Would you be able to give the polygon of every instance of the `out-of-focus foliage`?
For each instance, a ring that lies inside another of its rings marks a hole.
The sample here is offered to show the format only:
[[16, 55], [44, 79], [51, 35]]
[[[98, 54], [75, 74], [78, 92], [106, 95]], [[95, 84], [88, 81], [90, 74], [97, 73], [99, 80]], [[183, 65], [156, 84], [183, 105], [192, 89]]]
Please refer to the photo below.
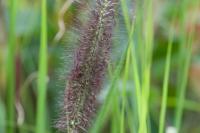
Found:
[[[69, 0], [47, 0], [47, 11], [48, 43], [48, 78], [47, 101], [47, 133], [56, 132], [54, 126], [55, 122], [59, 115], [62, 103], [63, 91], [65, 88], [66, 73], [71, 67], [72, 58], [74, 49], [77, 45], [76, 43], [79, 36], [78, 31], [87, 20], [87, 14], [93, 4], [94, 0], [88, 1], [80, 6], [76, 3], [70, 3]], [[15, 79], [16, 83], [16, 125], [11, 125], [20, 133], [31, 133], [35, 131], [35, 127], [37, 91], [37, 79], [39, 52], [40, 36], [40, 22], [41, 18], [40, 9], [40, 0], [21, 0], [17, 2], [16, 31], [16, 52], [15, 63], [16, 75]], [[154, 40], [153, 59], [151, 73], [151, 87], [149, 107], [150, 109], [150, 120], [152, 133], [156, 133], [159, 126], [159, 115], [160, 107], [165, 64], [165, 59], [167, 51], [168, 36], [170, 27], [173, 27], [175, 32], [173, 44], [171, 69], [169, 83], [168, 108], [166, 121], [166, 127], [173, 125], [174, 115], [174, 111], [176, 106], [177, 78], [177, 72], [179, 57], [178, 53], [182, 30], [178, 25], [182, 15], [180, 13], [173, 24], [171, 24], [173, 15], [179, 6], [179, 0], [153, 0]], [[193, 26], [190, 20], [194, 13], [197, 20], [194, 26], [195, 34], [192, 47], [192, 58], [189, 70], [186, 98], [184, 105], [183, 123], [181, 127], [181, 133], [200, 133], [200, 103], [200, 43], [200, 5], [197, 11], [191, 4], [184, 11], [187, 20], [184, 28], [186, 32], [190, 33]], [[8, 44], [9, 20], [9, 9], [8, 5], [9, 0], [2, 0], [0, 3], [0, 133], [4, 133], [6, 125], [5, 117], [6, 109], [5, 111], [6, 102], [5, 98], [6, 78], [6, 64]], [[111, 56], [110, 71], [111, 75], [114, 71], [114, 69], [127, 45], [128, 41], [128, 34], [126, 30], [121, 9], [120, 7], [116, 21], [116, 27], [113, 39], [113, 47]], [[135, 12], [135, 7], [138, 2], [127, 1], [129, 6], [129, 14], [131, 18], [137, 19]], [[107, 86], [109, 86], [111, 80], [105, 80], [105, 86], [99, 98], [102, 103], [105, 98], [107, 93]], [[128, 100], [132, 98], [134, 92], [130, 89], [132, 81], [127, 78], [127, 94]], [[112, 114], [107, 118], [107, 122], [104, 130], [108, 132], [112, 125], [110, 123]], [[121, 78], [116, 82], [118, 88], [122, 87], [123, 81]], [[139, 40], [136, 33], [134, 37], [136, 44]], [[113, 102], [115, 104], [120, 104], [120, 99]], [[59, 28], [59, 23], [65, 24]], [[109, 79], [109, 71], [106, 78]], [[133, 75], [129, 74], [129, 78]], [[134, 28], [137, 32], [137, 27]], [[135, 51], [139, 53], [140, 50]], [[136, 45], [136, 48], [140, 47]]]

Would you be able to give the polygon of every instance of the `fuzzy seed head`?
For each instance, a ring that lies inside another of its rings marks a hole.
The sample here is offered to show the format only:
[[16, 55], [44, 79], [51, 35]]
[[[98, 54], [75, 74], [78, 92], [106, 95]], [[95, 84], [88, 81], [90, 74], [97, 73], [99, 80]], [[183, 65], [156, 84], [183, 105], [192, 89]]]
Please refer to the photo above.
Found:
[[82, 29], [82, 35], [79, 41], [80, 44], [76, 51], [74, 55], [74, 60], [73, 67], [68, 77], [67, 83], [65, 91], [64, 102], [64, 108], [60, 120], [57, 124], [58, 129], [66, 131], [66, 130], [70, 133], [78, 133], [87, 132], [95, 115], [97, 106], [96, 96], [97, 96], [102, 86], [102, 82], [106, 68], [108, 63], [111, 45], [112, 37], [112, 32], [114, 24], [115, 5], [114, 0], [97, 0], [97, 4], [95, 10], [91, 11], [91, 13], [89, 21], [84, 29]]

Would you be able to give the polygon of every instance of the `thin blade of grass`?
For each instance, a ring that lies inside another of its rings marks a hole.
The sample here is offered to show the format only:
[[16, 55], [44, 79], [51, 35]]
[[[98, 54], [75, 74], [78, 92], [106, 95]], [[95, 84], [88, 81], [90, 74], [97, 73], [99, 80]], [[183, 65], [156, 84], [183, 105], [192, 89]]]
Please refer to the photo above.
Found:
[[[200, 107], [199, 109], [200, 104], [198, 102], [186, 99], [184, 101], [184, 105], [183, 109], [190, 111], [191, 111], [195, 112], [200, 113]], [[167, 106], [170, 108], [175, 108], [176, 106], [176, 102], [177, 98], [175, 97], [169, 97], [168, 99]]]
[[[165, 67], [165, 71], [163, 85], [162, 91], [163, 90], [162, 96], [161, 111], [160, 116], [159, 129], [159, 133], [164, 133], [165, 121], [166, 111], [167, 105], [168, 89], [169, 78], [170, 70], [171, 58], [172, 44], [173, 40], [172, 37], [170, 37], [167, 50], [166, 62]], [[172, 35], [174, 34], [170, 34], [170, 36]]]
[[141, 103], [142, 101], [141, 110], [141, 116], [142, 114], [141, 123], [142, 123], [139, 127], [139, 133], [146, 133], [151, 130], [148, 130], [148, 124], [147, 124], [149, 116], [148, 114], [149, 114], [148, 104], [150, 92], [150, 86], [151, 68], [152, 59], [153, 43], [153, 3], [152, 1], [148, 1], [146, 0], [144, 4], [144, 6], [147, 10], [146, 11], [147, 13], [145, 19], [144, 25], [143, 25], [145, 29], [144, 38], [144, 57], [144, 61], [142, 73], [142, 86]]
[[[177, 102], [177, 106], [175, 114], [175, 125], [178, 133], [180, 131], [182, 119], [183, 114], [183, 110], [184, 106], [185, 98], [186, 91], [188, 79], [188, 73], [190, 65], [191, 60], [192, 48], [194, 33], [195, 35], [194, 22], [196, 21], [192, 15], [193, 18], [191, 19], [192, 25], [193, 26], [191, 31], [188, 34], [186, 31], [182, 31], [182, 32], [186, 33], [182, 35], [182, 39], [183, 38], [181, 45], [182, 43], [182, 49], [181, 49], [184, 54], [183, 60], [182, 64], [179, 64], [180, 67], [182, 67], [182, 74], [179, 80], [179, 86], [180, 88], [178, 97]], [[191, 4], [198, 5], [198, 1], [192, 1], [195, 2]], [[183, 18], [183, 20], [182, 25], [186, 24], [185, 23]], [[196, 5], [196, 10], [198, 10], [198, 8]], [[193, 14], [194, 16], [197, 14]], [[187, 4], [187, 2], [184, 3]], [[185, 6], [184, 4], [183, 6]]]
[[38, 94], [37, 109], [36, 132], [39, 133], [45, 133], [46, 131], [46, 98], [47, 80], [47, 23], [46, 0], [42, 0], [41, 3], [41, 39], [40, 46], [39, 61], [39, 65], [38, 82]]
[[15, 33], [16, 27], [16, 16], [17, 4], [16, 0], [10, 0], [9, 3], [9, 25], [8, 50], [7, 60], [6, 67], [6, 78], [7, 83], [6, 96], [7, 105], [6, 112], [6, 117], [8, 124], [6, 132], [9, 133], [13, 133], [14, 131], [14, 127], [10, 124], [16, 124], [14, 123], [15, 121], [15, 62], [16, 44], [16, 37]]
[[[185, 62], [183, 68], [184, 68], [183, 71], [183, 75], [182, 79], [180, 83], [180, 93], [177, 103], [177, 107], [175, 120], [175, 124], [177, 131], [178, 132], [179, 132], [181, 124], [183, 111], [185, 96], [187, 86], [188, 72], [190, 64], [192, 50], [192, 46], [190, 45], [189, 45], [187, 49], [186, 57], [185, 58]], [[191, 36], [189, 40], [188, 39], [188, 44], [190, 44], [194, 43], [191, 41], [193, 40]]]
[[140, 114], [141, 110], [141, 94], [140, 81], [138, 68], [138, 64], [137, 62], [135, 48], [133, 39], [134, 27], [135, 23], [134, 22], [130, 23], [130, 17], [128, 15], [128, 9], [127, 4], [125, 0], [121, 0], [121, 6], [123, 14], [126, 27], [126, 29], [128, 33], [131, 52], [130, 51], [131, 56], [131, 60], [133, 68], [133, 75], [135, 84], [135, 88], [137, 104], [137, 109], [139, 120], [139, 125], [145, 124], [143, 123], [142, 122], [142, 118]]
[[118, 90], [120, 89], [116, 88], [115, 94], [113, 96], [113, 105], [112, 120], [112, 127], [111, 132], [114, 133], [118, 133], [116, 132], [120, 131], [120, 126], [117, 125], [120, 125], [120, 112], [119, 99], [118, 98], [120, 94]]
[[125, 114], [127, 103], [126, 104], [127, 98], [127, 93], [126, 95], [127, 87], [127, 83], [129, 70], [130, 60], [130, 51], [131, 53], [130, 45], [129, 45], [126, 57], [125, 66], [123, 81], [122, 96], [122, 105], [121, 114], [120, 125], [121, 129], [120, 127], [120, 132], [122, 133], [126, 132], [125, 129], [124, 124], [125, 126]]

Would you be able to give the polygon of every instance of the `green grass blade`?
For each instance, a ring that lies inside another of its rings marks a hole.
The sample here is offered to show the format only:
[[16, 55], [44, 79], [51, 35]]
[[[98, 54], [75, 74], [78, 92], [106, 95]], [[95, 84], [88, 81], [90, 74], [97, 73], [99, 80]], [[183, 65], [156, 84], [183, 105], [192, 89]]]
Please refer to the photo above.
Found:
[[178, 132], [179, 132], [181, 124], [183, 111], [184, 105], [185, 96], [187, 84], [188, 74], [188, 72], [190, 64], [192, 50], [192, 46], [190, 45], [194, 42], [192, 42], [193, 38], [192, 35], [188, 38], [190, 38], [187, 43], [189, 44], [188, 49], [187, 47], [187, 52], [185, 56], [185, 62], [183, 66], [183, 75], [182, 79], [180, 83], [180, 94], [178, 98], [177, 105], [177, 107], [175, 119], [175, 124], [177, 131]]
[[7, 103], [6, 114], [8, 124], [6, 132], [8, 133], [12, 133], [14, 132], [14, 128], [13, 128], [12, 124], [16, 124], [14, 123], [15, 121], [15, 62], [16, 44], [16, 37], [15, 33], [16, 25], [16, 16], [17, 4], [16, 0], [10, 0], [9, 3], [10, 4], [9, 11], [9, 30], [8, 45], [8, 49], [6, 73], [6, 78], [7, 83], [6, 96]]
[[47, 23], [46, 0], [42, 0], [41, 3], [41, 37], [40, 48], [39, 61], [39, 65], [38, 82], [38, 94], [37, 109], [37, 113], [36, 128], [36, 132], [39, 133], [45, 133], [46, 131], [46, 111], [46, 98], [47, 80]]
[[129, 72], [130, 58], [130, 54], [131, 48], [130, 50], [130, 45], [129, 45], [126, 57], [124, 74], [123, 81], [122, 96], [122, 104], [121, 117], [120, 121], [121, 121], [120, 125], [121, 129], [120, 127], [120, 133], [124, 133], [125, 131], [125, 126], [124, 128], [125, 124], [125, 114], [127, 103], [126, 105], [127, 95], [126, 93], [127, 89], [128, 74]]
[[189, 48], [188, 51], [185, 62], [184, 66], [183, 77], [181, 81], [180, 91], [180, 95], [178, 99], [177, 106], [176, 116], [175, 118], [176, 122], [175, 120], [175, 125], [178, 132], [180, 129], [181, 122], [183, 111], [184, 103], [187, 83], [187, 80], [189, 67], [191, 55], [191, 48]]
[[136, 54], [133, 38], [134, 28], [135, 24], [134, 22], [130, 23], [130, 19], [128, 15], [128, 9], [127, 5], [126, 0], [121, 0], [121, 5], [123, 14], [126, 27], [126, 29], [128, 33], [131, 52], [130, 51], [131, 56], [131, 60], [133, 68], [133, 76], [135, 84], [135, 88], [136, 88], [135, 90], [136, 94], [138, 114], [139, 120], [139, 125], [140, 125], [144, 124], [142, 122], [142, 116], [140, 115], [141, 109], [141, 92], [139, 75], [138, 64], [136, 58]]
[[141, 104], [142, 102], [141, 109], [141, 123], [139, 127], [139, 133], [146, 133], [149, 131], [148, 128], [148, 124], [147, 124], [149, 116], [148, 115], [149, 113], [148, 104], [150, 92], [150, 86], [151, 68], [152, 59], [153, 43], [153, 32], [154, 34], [153, 27], [153, 2], [151, 1], [146, 0], [144, 4], [147, 14], [146, 13], [145, 20], [144, 25], [143, 25], [145, 29], [144, 38], [144, 43], [143, 47], [144, 51], [144, 56], [143, 60], [144, 64], [142, 72], [142, 80], [143, 82], [141, 83], [142, 85]]
[[5, 114], [5, 108], [0, 98], [0, 132], [3, 133], [5, 132], [5, 124], [6, 126], [5, 116], [6, 112]]
[[[182, 119], [184, 106], [185, 101], [185, 97], [187, 85], [188, 79], [188, 73], [190, 65], [192, 50], [192, 46], [194, 39], [195, 29], [194, 24], [196, 20], [195, 21], [194, 16], [196, 16], [196, 14], [193, 14], [191, 21], [192, 26], [193, 26], [191, 31], [188, 34], [187, 32], [183, 30], [182, 32], [186, 33], [182, 35], [182, 41], [181, 45], [182, 45], [181, 49], [184, 54], [184, 55], [182, 54], [183, 58], [182, 56], [183, 61], [182, 64], [180, 62], [179, 67], [182, 67], [182, 72], [181, 76], [179, 80], [179, 93], [177, 101], [177, 106], [175, 114], [175, 125], [178, 133], [180, 131]], [[199, 1], [192, 1], [194, 2], [190, 4], [198, 5]], [[187, 18], [183, 19], [182, 25], [185, 25], [185, 21], [183, 21]], [[185, 6], [186, 5], [189, 3], [185, 2]], [[196, 10], [198, 10], [198, 8], [196, 5]]]
[[164, 133], [165, 121], [166, 111], [167, 105], [168, 89], [169, 76], [170, 70], [171, 55], [172, 47], [172, 36], [169, 41], [167, 52], [166, 60], [165, 69], [163, 89], [162, 89], [163, 91], [162, 96], [161, 111], [160, 116], [159, 129], [159, 133]]
[[[184, 109], [186, 110], [195, 112], [200, 113], [200, 107], [199, 109], [200, 104], [198, 102], [186, 99], [184, 101]], [[175, 97], [168, 97], [167, 107], [168, 106], [170, 108], [175, 108], [176, 106], [176, 102], [177, 98]]]
[[120, 123], [120, 113], [119, 100], [119, 96], [120, 94], [118, 90], [119, 90], [117, 87], [114, 95], [113, 98], [113, 105], [112, 120], [112, 129], [111, 133], [118, 133], [116, 132], [120, 131], [120, 125], [119, 127]]

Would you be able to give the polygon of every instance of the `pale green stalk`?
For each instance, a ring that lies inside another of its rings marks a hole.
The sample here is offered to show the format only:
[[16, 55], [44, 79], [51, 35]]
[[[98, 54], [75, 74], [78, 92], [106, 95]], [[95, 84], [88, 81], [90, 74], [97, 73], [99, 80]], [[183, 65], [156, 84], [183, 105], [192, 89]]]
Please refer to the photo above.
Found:
[[41, 39], [40, 46], [39, 61], [39, 65], [38, 82], [38, 92], [37, 109], [37, 113], [36, 128], [36, 132], [39, 133], [45, 133], [46, 131], [46, 98], [47, 80], [47, 23], [46, 0], [41, 0]]
[[130, 54], [131, 48], [130, 50], [130, 45], [129, 45], [126, 57], [125, 66], [123, 81], [122, 100], [122, 107], [121, 116], [121, 120], [119, 121], [121, 121], [120, 125], [121, 123], [120, 128], [121, 126], [120, 131], [120, 133], [124, 133], [125, 131], [125, 126], [124, 128], [125, 122], [125, 112], [127, 104], [126, 103], [127, 93], [126, 95], [127, 87], [127, 83], [129, 70], [130, 60]]
[[[164, 133], [165, 121], [166, 111], [167, 105], [168, 89], [169, 76], [170, 70], [171, 54], [172, 48], [172, 44], [173, 40], [172, 37], [171, 37], [168, 44], [167, 54], [166, 58], [165, 71], [164, 78], [163, 87], [162, 91], [163, 90], [162, 96], [161, 111], [160, 116], [159, 129], [159, 133]], [[170, 36], [173, 35], [172, 33]]]
[[193, 43], [192, 40], [193, 40], [192, 36], [190, 36], [188, 42], [187, 42], [189, 46], [188, 45], [187, 50], [188, 50], [185, 57], [185, 62], [183, 66], [183, 73], [182, 77], [183, 76], [181, 81], [180, 82], [180, 94], [177, 104], [176, 116], [175, 119], [176, 117], [175, 121], [176, 119], [175, 125], [177, 129], [177, 132], [179, 132], [181, 124], [183, 111], [185, 96], [187, 84], [188, 70], [189, 70], [190, 62], [191, 58], [192, 46], [191, 44]]
[[144, 124], [140, 121], [142, 121], [141, 113], [140, 115], [141, 109], [141, 93], [139, 74], [137, 63], [136, 54], [133, 38], [134, 28], [134, 24], [135, 24], [134, 22], [130, 23], [130, 19], [128, 15], [128, 9], [127, 4], [125, 0], [121, 0], [121, 5], [123, 14], [126, 27], [126, 29], [128, 33], [129, 39], [129, 44], [131, 51], [130, 51], [133, 69], [133, 74], [135, 86], [136, 97], [137, 101], [138, 114], [139, 120], [139, 125], [140, 125]]
[[[200, 113], [200, 107], [199, 109], [200, 103], [198, 103], [198, 102], [186, 99], [184, 101], [184, 109], [189, 111], [193, 111], [199, 113]], [[176, 99], [178, 98], [174, 97], [168, 97], [167, 107], [168, 106], [170, 108], [175, 108], [176, 106]]]
[[8, 124], [6, 132], [9, 133], [13, 133], [14, 131], [14, 126], [11, 125], [14, 124], [15, 124], [15, 62], [16, 44], [16, 37], [15, 33], [16, 29], [16, 19], [17, 1], [15, 0], [9, 0], [9, 27], [8, 44], [8, 51], [6, 67], [6, 78], [7, 84], [6, 95], [7, 105], [6, 114], [7, 124]]
[[143, 72], [142, 75], [143, 80], [142, 85], [142, 91], [141, 100], [142, 104], [141, 107], [142, 108], [141, 113], [142, 116], [141, 121], [142, 124], [140, 124], [139, 129], [139, 133], [147, 133], [148, 131], [147, 123], [148, 119], [148, 104], [150, 92], [150, 82], [151, 64], [152, 59], [153, 43], [153, 16], [152, 1], [147, 0], [146, 2], [145, 0], [145, 6], [147, 10], [146, 9], [147, 15], [145, 16], [144, 29], [145, 27], [144, 40], [144, 60], [144, 64], [142, 72]]
[[[198, 16], [196, 14], [192, 14], [195, 15], [190, 17], [192, 17], [191, 22], [192, 25], [193, 23], [192, 31], [190, 31], [188, 35], [186, 31], [184, 31], [185, 26], [183, 29], [184, 34], [182, 36], [183, 39], [181, 44], [182, 46], [182, 52], [184, 52], [183, 64], [179, 64], [181, 65], [178, 67], [182, 67], [182, 74], [180, 78], [179, 83], [180, 90], [178, 91], [179, 93], [178, 98], [176, 111], [175, 118], [175, 125], [178, 133], [180, 131], [182, 118], [183, 114], [184, 103], [186, 90], [187, 86], [188, 76], [188, 72], [190, 65], [192, 50], [193, 38], [195, 33], [194, 30], [194, 26], [196, 19], [195, 21], [194, 16]], [[192, 1], [195, 2], [191, 4], [198, 5], [198, 1]], [[184, 18], [182, 23], [183, 27], [185, 24]], [[196, 10], [198, 10], [198, 7], [196, 6]], [[184, 5], [184, 6], [185, 7], [186, 5]], [[186, 4], [188, 3], [184, 3]], [[187, 8], [183, 8], [185, 9]]]

